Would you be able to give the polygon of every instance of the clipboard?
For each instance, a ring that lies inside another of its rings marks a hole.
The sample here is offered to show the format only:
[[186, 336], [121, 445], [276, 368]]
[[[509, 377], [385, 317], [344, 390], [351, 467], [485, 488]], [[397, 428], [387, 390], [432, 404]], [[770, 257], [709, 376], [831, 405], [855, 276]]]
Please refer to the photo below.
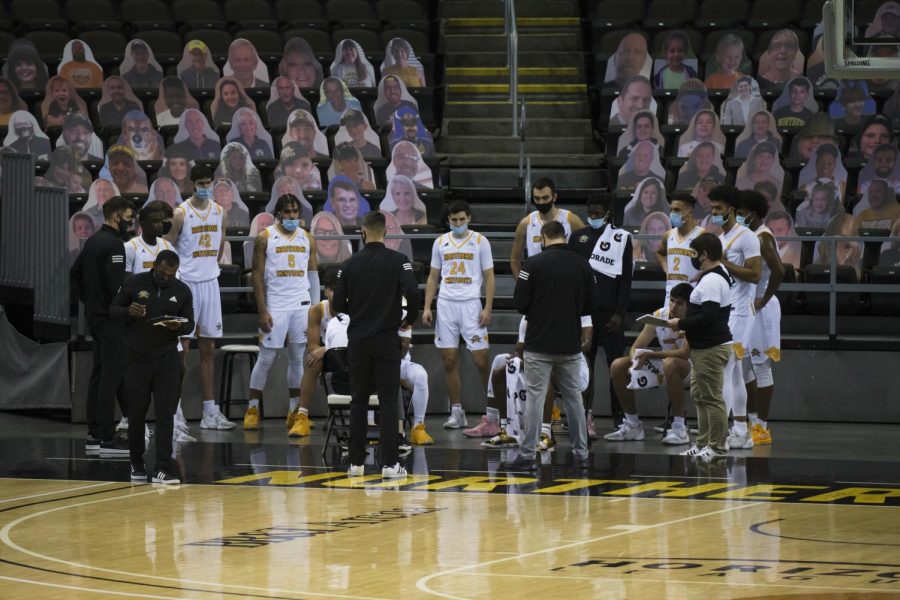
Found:
[[151, 323], [156, 326], [161, 326], [165, 327], [169, 323], [175, 323], [180, 324], [187, 323], [188, 319], [184, 317], [178, 316], [168, 316], [164, 316], [158, 317], [152, 320]]
[[637, 318], [635, 321], [643, 325], [650, 325], [656, 327], [668, 327], [668, 320], [663, 319], [650, 314], [646, 314]]

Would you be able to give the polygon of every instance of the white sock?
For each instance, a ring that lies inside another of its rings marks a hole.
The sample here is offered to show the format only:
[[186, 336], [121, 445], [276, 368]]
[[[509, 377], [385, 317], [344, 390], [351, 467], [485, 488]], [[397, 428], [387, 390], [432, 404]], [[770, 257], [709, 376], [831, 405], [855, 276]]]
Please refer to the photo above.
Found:
[[451, 414], [458, 412], [463, 412], [462, 405], [460, 404], [452, 404], [451, 407]]
[[743, 421], [739, 421], [735, 420], [734, 425], [734, 432], [740, 435], [745, 435], [747, 432], [747, 422]]
[[219, 410], [215, 400], [203, 400], [203, 411], [204, 415], [213, 415], [219, 412]]
[[685, 418], [676, 416], [677, 417], [673, 417], [673, 421], [672, 428], [675, 429], [685, 429]]
[[552, 428], [550, 423], [542, 423], [541, 428], [541, 433], [549, 437], [552, 437]]
[[290, 397], [289, 400], [289, 408], [290, 412], [295, 412], [297, 409], [299, 405], [300, 400], [299, 396], [295, 397]]
[[248, 408], [258, 408], [260, 400], [258, 399], [249, 399], [248, 402]]
[[756, 423], [760, 425], [763, 429], [767, 429], [767, 422], [757, 418]]
[[486, 415], [489, 422], [494, 423], [499, 423], [499, 410], [491, 407], [486, 407]]
[[298, 407], [297, 410], [298, 414], [303, 414], [308, 416], [308, 408]]
[[625, 413], [625, 420], [629, 427], [636, 428], [640, 426], [640, 422], [636, 414], [631, 414]]
[[184, 416], [182, 410], [182, 404], [180, 399], [179, 399], [176, 410], [176, 416], [177, 416], [179, 420], [184, 420]]
[[748, 419], [751, 424], [756, 424], [759, 422], [758, 413], [754, 412], [748, 412]]
[[500, 420], [500, 424], [501, 428], [506, 428], [508, 424], [508, 419], [506, 418], [501, 418]]
[[413, 426], [424, 423], [424, 418], [422, 417], [418, 417], [414, 416], [413, 421]]

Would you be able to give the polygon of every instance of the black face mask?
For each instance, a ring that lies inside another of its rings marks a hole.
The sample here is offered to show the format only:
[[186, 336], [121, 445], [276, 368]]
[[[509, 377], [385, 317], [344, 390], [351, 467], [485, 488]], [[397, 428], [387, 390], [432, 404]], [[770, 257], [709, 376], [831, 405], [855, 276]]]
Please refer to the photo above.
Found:
[[165, 288], [169, 287], [172, 283], [172, 279], [164, 276], [156, 271], [154, 270], [152, 274], [152, 277], [155, 285], [160, 288]]
[[163, 224], [162, 229], [162, 233], [160, 233], [164, 236], [168, 234], [171, 230], [172, 226], [172, 222], [170, 221], [164, 221]]
[[553, 201], [547, 203], [541, 204], [535, 203], [534, 205], [540, 213], [545, 215], [551, 211], [554, 205]]
[[702, 262], [700, 257], [698, 256], [693, 256], [691, 257], [690, 258], [691, 264], [694, 269], [699, 271], [701, 268]]
[[131, 221], [127, 221], [120, 217], [121, 220], [118, 223], [118, 228], [120, 236], [125, 237], [129, 237], [129, 229], [131, 225]]

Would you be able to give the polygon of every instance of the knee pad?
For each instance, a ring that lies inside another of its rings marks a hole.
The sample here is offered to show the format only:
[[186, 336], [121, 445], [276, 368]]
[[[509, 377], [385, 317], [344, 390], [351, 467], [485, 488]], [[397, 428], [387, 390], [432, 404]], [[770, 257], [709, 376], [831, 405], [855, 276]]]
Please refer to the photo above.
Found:
[[268, 372], [274, 362], [277, 353], [276, 349], [260, 346], [258, 357], [251, 373], [250, 382], [250, 388], [256, 390], [263, 390], [267, 379]]
[[768, 359], [765, 361], [754, 365], [757, 382], [757, 386], [760, 388], [770, 387], [774, 385], [774, 380], [772, 370], [772, 361]]
[[290, 343], [287, 345], [288, 353], [288, 361], [287, 378], [288, 388], [300, 388], [300, 384], [303, 376], [304, 368], [304, 362], [303, 360], [306, 344], [300, 343]]

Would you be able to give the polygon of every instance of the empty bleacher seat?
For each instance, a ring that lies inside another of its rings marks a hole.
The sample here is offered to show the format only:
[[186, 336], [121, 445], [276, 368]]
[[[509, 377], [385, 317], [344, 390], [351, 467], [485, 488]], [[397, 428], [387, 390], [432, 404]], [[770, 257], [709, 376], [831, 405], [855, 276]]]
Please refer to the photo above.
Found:
[[745, 20], [749, 11], [749, 6], [747, 0], [705, 0], [700, 6], [693, 26], [701, 29], [712, 28], [722, 28], [733, 27]]
[[270, 3], [263, 0], [227, 0], [223, 6], [223, 12], [226, 19], [231, 25], [243, 29], [265, 29], [273, 31], [278, 29], [278, 21]]
[[173, 24], [168, 5], [160, 0], [123, 0], [120, 7], [122, 18], [132, 28], [139, 31], [160, 29], [169, 30], [173, 29]]
[[172, 12], [175, 22], [190, 29], [224, 29], [226, 25], [226, 20], [219, 7], [218, 3], [211, 0], [175, 0], [172, 4]]
[[411, 0], [379, 0], [376, 7], [378, 15], [382, 21], [391, 27], [397, 27], [427, 30], [429, 26], [428, 16], [426, 7], [422, 3]]
[[[806, 311], [810, 314], [829, 314], [829, 292], [806, 292]], [[830, 283], [831, 279], [831, 265], [811, 264], [804, 267], [804, 282], [817, 284]], [[836, 300], [837, 308], [837, 314], [844, 315], [856, 315], [859, 307], [859, 293], [842, 292], [837, 294]], [[836, 282], [843, 284], [853, 284], [858, 283], [856, 268], [846, 265], [838, 265], [836, 272]]]
[[108, 30], [121, 31], [123, 27], [115, 6], [111, 0], [68, 0], [65, 5], [69, 20], [74, 26], [74, 31], [78, 32], [94, 30]]
[[67, 19], [59, 3], [52, 0], [13, 0], [10, 6], [10, 15], [17, 24], [20, 32], [44, 30], [66, 31], [68, 24]]
[[616, 29], [633, 27], [642, 22], [645, 14], [644, 2], [636, 2], [632, 0], [603, 0], [597, 4], [592, 23], [596, 29]]
[[778, 28], [783, 28], [798, 22], [801, 15], [801, 4], [799, 0], [756, 0], [751, 7], [746, 26], [751, 29]]
[[153, 51], [155, 59], [164, 67], [171, 64], [176, 64], [182, 59], [184, 43], [180, 35], [172, 31], [160, 30], [146, 30], [136, 32], [133, 37], [145, 41]]
[[79, 38], [91, 48], [95, 58], [99, 63], [117, 66], [124, 59], [125, 47], [128, 42], [124, 34], [118, 31], [102, 30], [82, 31]]
[[340, 27], [344, 27], [376, 29], [380, 26], [380, 22], [371, 3], [364, 0], [327, 0], [325, 7], [326, 14], [329, 20]]
[[328, 22], [323, 7], [317, 0], [277, 0], [275, 7], [276, 17], [285, 29], [308, 28], [328, 29]]
[[645, 27], [652, 28], [677, 28], [692, 21], [696, 12], [696, 3], [692, 0], [651, 0], [646, 13], [643, 23]]

